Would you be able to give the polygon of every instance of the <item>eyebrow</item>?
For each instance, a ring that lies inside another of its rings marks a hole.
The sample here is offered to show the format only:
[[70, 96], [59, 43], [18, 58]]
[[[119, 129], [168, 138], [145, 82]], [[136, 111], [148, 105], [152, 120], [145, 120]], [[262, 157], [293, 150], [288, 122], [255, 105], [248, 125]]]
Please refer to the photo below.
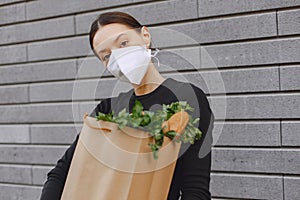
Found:
[[[128, 35], [124, 33], [122, 33], [120, 34], [115, 38], [113, 42], [115, 42], [123, 35]], [[99, 53], [100, 54], [107, 50], [108, 49], [103, 49], [97, 52]]]

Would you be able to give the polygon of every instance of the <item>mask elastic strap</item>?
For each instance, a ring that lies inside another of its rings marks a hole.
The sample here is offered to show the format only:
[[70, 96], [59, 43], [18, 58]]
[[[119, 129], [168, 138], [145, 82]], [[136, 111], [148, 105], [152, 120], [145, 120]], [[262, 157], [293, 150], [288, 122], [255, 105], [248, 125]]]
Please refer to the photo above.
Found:
[[156, 54], [160, 51], [157, 47], [155, 50], [156, 50], [154, 54], [150, 56], [156, 59], [158, 64], [158, 68], [160, 65], [159, 60], [156, 56], [155, 58]]

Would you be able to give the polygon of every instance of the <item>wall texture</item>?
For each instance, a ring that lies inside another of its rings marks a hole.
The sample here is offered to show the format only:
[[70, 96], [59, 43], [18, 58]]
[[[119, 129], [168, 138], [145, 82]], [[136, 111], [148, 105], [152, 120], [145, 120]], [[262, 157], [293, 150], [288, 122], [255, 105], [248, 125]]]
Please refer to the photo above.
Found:
[[[210, 101], [215, 100], [211, 107], [217, 115], [214, 133], [216, 137], [213, 152], [211, 190], [214, 199], [260, 199], [285, 200], [300, 199], [300, 78], [300, 0], [172, 0], [158, 1], [136, 0], [88, 0], [40, 0], [36, 1], [12, 0], [0, 0], [0, 162], [0, 200], [29, 200], [38, 199], [47, 173], [55, 164], [74, 139], [82, 123], [81, 117], [85, 111], [91, 111], [100, 100], [112, 94], [116, 80], [106, 72], [99, 80], [103, 68], [96, 58], [90, 54], [88, 35], [90, 25], [94, 18], [102, 12], [117, 10], [130, 13], [142, 23], [150, 28], [155, 46], [163, 49], [159, 56], [161, 64], [171, 66], [168, 70], [163, 67], [159, 68], [165, 76], [178, 77], [177, 70], [189, 80], [204, 90], [208, 95]], [[214, 74], [220, 74], [225, 87], [225, 92], [218, 89]], [[226, 121], [219, 113], [222, 109], [218, 102], [226, 97]], [[180, 34], [160, 34], [160, 30], [165, 28]], [[74, 92], [75, 84], [79, 83], [79, 92]], [[86, 66], [78, 76], [84, 61]], [[98, 91], [92, 90], [96, 82]]]

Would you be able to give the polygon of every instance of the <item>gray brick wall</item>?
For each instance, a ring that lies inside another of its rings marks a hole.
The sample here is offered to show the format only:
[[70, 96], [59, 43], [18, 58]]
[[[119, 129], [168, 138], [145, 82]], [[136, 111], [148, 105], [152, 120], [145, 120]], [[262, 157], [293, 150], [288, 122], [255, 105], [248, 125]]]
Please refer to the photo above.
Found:
[[92, 55], [89, 48], [88, 35], [90, 24], [97, 15], [103, 12], [116, 10], [130, 13], [150, 29], [155, 46], [162, 49], [158, 55], [161, 65], [159, 69], [165, 77], [188, 80], [203, 89], [207, 94], [213, 110], [216, 114], [212, 160], [211, 191], [214, 199], [263, 199], [296, 200], [300, 199], [300, 92], [300, 0], [162, 0], [158, 1], [136, 0], [119, 1], [115, 0], [90, 1], [76, 0], [0, 0], [0, 7], [0, 174], [0, 200], [27, 200], [38, 199], [47, 173], [55, 164], [75, 138], [82, 125], [83, 112], [90, 112], [101, 99], [116, 94], [126, 88], [126, 84], [116, 89], [117, 80], [104, 70], [100, 62]]

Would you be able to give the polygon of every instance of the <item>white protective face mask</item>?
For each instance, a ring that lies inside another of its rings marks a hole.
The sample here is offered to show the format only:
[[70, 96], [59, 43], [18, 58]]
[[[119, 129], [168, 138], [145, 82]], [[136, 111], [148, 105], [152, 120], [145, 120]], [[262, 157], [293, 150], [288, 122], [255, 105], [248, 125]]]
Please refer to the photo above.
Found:
[[147, 71], [151, 58], [152, 57], [156, 58], [158, 62], [159, 67], [159, 62], [158, 58], [154, 57], [158, 52], [160, 50], [156, 49], [155, 55], [151, 55], [151, 49], [147, 49], [145, 44], [141, 46], [130, 46], [116, 49], [112, 50], [107, 67], [108, 70], [116, 77], [123, 81], [124, 81], [139, 85], [141, 82]]

